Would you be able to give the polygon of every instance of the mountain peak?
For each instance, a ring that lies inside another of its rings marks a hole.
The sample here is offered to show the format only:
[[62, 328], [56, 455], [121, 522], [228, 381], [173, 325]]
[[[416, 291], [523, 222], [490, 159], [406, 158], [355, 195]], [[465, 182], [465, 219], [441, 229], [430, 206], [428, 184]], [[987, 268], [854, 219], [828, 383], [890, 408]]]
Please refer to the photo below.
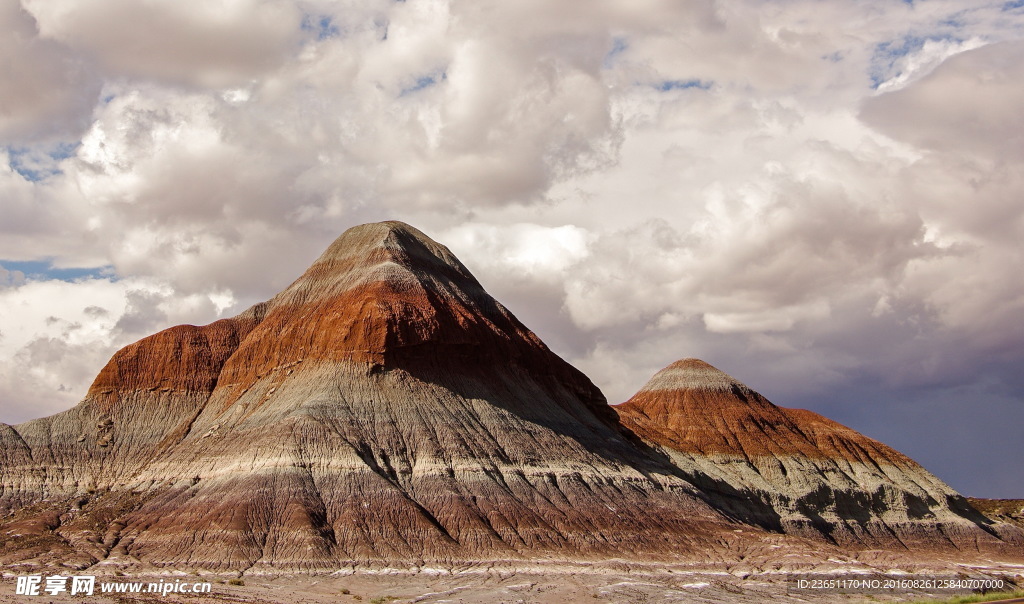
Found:
[[447, 247], [438, 243], [414, 227], [399, 221], [385, 221], [352, 227], [337, 238], [299, 279], [272, 300], [271, 305], [306, 303], [312, 299], [333, 296], [345, 291], [369, 286], [375, 283], [386, 283], [403, 290], [428, 283], [454, 285], [461, 290], [482, 291], [480, 285], [470, 272]]
[[453, 269], [466, 271], [465, 267], [455, 258], [448, 248], [438, 243], [414, 227], [399, 221], [384, 221], [355, 226], [345, 231], [331, 244], [314, 264], [351, 261], [355, 259], [364, 261], [377, 259], [382, 256], [408, 263], [416, 260], [434, 263], [439, 261]]
[[341, 234], [299, 278], [261, 308], [262, 320], [225, 366], [221, 379], [246, 384], [270, 368], [303, 361], [337, 361], [341, 360], [393, 367], [415, 358], [420, 361], [443, 358], [473, 361], [483, 354], [515, 358], [537, 351], [548, 354], [547, 348], [532, 333], [485, 291], [479, 282], [445, 245], [438, 243], [414, 227], [395, 220], [354, 226]]
[[[396, 220], [354, 226], [340, 235], [302, 275], [281, 293], [235, 317], [203, 327], [180, 326], [166, 330], [120, 350], [102, 371], [89, 392], [105, 400], [104, 408], [115, 406], [116, 393], [127, 388], [143, 391], [168, 389], [209, 394], [216, 385], [234, 385], [237, 391], [223, 397], [225, 407], [263, 377], [285, 368], [289, 375], [299, 363], [354, 362], [369, 367], [406, 365], [414, 361], [446, 359], [450, 362], [475, 362], [488, 355], [511, 359], [551, 354], [539, 339], [489, 295], [452, 252], [414, 227]], [[176, 351], [169, 363], [159, 351]]]
[[732, 391], [737, 388], [749, 392], [749, 388], [728, 374], [702, 360], [694, 358], [687, 358], [675, 362], [655, 374], [639, 392], [647, 392], [681, 390]]

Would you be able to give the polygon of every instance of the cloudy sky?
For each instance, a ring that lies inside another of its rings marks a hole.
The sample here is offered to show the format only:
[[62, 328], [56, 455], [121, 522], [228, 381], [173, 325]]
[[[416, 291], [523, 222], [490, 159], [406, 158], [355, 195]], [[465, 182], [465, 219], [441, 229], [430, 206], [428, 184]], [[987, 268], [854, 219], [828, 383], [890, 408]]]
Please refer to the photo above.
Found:
[[1024, 498], [1024, 277], [1024, 1], [952, 0], [516, 0], [210, 0], [196, 4], [162, 0], [0, 0], [0, 365], [0, 421], [15, 423], [72, 407], [115, 349], [174, 323], [205, 324], [272, 296], [297, 276], [343, 229], [382, 218], [407, 221], [450, 247], [489, 289], [554, 349], [590, 376], [614, 403], [627, 399], [652, 373], [680, 357], [702, 357], [784, 406], [813, 409], [903, 450], [966, 495]]

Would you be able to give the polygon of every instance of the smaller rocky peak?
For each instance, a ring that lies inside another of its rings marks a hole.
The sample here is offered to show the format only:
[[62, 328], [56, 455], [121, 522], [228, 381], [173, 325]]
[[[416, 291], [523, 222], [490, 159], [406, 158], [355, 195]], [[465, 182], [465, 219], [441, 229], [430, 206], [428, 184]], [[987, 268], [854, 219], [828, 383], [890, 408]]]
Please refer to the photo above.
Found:
[[655, 374], [639, 392], [677, 391], [694, 390], [713, 392], [751, 392], [748, 387], [736, 379], [706, 362], [695, 358], [687, 358], [675, 362]]

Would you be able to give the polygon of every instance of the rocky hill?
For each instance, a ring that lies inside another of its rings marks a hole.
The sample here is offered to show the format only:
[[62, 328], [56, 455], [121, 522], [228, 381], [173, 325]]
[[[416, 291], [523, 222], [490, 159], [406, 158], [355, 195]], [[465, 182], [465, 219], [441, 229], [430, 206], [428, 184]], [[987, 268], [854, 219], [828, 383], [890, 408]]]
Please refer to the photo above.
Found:
[[617, 414], [592, 382], [553, 353], [484, 289], [448, 249], [403, 223], [386, 222], [349, 229], [288, 289], [236, 317], [201, 327], [178, 326], [144, 339], [114, 354], [78, 407], [16, 426], [0, 425], [0, 564], [59, 564], [79, 568], [97, 564], [241, 571], [475, 565], [522, 561], [698, 561], [723, 564], [753, 556], [764, 559], [815, 560], [838, 554], [834, 546], [925, 545], [957, 551], [1000, 548], [1002, 536], [958, 495], [897, 452], [808, 412], [782, 411], [711, 367], [688, 361], [661, 374]]
[[18, 512], [18, 531], [34, 534], [40, 551], [5, 549], [7, 560], [38, 556], [85, 565], [112, 557], [154, 565], [214, 568], [335, 568], [340, 565], [449, 563], [541, 557], [582, 559], [615, 556], [647, 558], [722, 549], [715, 539], [733, 526], [666, 464], [648, 456], [620, 435], [614, 413], [592, 382], [558, 357], [481, 287], [467, 269], [445, 248], [407, 225], [383, 222], [346, 231], [290, 288], [239, 316], [203, 327], [183, 326], [167, 330], [120, 350], [100, 373], [81, 405], [61, 414], [3, 429], [0, 513]]
[[1019, 540], [1018, 531], [992, 521], [975, 510], [966, 499], [908, 457], [879, 442], [808, 410], [779, 408], [735, 378], [698, 359], [684, 359], [659, 372], [627, 402], [616, 407], [623, 425], [666, 455], [694, 483], [737, 517], [767, 528], [810, 537], [818, 535], [842, 546], [874, 544], [879, 547], [932, 548], [946, 544], [972, 549], [979, 541], [997, 543], [1000, 539]]

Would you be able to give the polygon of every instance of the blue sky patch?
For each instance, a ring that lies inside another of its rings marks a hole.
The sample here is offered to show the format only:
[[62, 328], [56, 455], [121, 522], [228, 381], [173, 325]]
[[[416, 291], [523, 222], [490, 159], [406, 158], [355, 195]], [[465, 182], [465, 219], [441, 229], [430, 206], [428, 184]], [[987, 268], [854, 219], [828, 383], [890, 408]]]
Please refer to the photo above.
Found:
[[114, 268], [110, 266], [79, 268], [57, 268], [53, 266], [53, 259], [38, 261], [20, 261], [0, 260], [0, 267], [12, 272], [17, 271], [23, 273], [28, 280], [58, 280], [70, 282], [86, 279], [114, 279], [116, 275]]
[[418, 77], [413, 85], [403, 89], [398, 96], [406, 96], [435, 85], [439, 82], [447, 79], [447, 75], [445, 71], [438, 74], [434, 74]]
[[964, 20], [964, 14], [966, 11], [962, 11], [942, 20], [937, 23], [941, 26], [953, 31], [959, 30], [967, 27], [968, 23]]
[[81, 143], [71, 143], [61, 142], [49, 148], [19, 147], [7, 147], [10, 168], [30, 182], [38, 182], [61, 173], [59, 162], [73, 156]]
[[615, 37], [613, 41], [612, 47], [605, 56], [603, 60], [603, 66], [606, 68], [610, 67], [614, 62], [618, 56], [625, 52], [628, 47], [628, 44], [625, 38], [619, 37]]
[[927, 38], [919, 36], [914, 36], [910, 35], [903, 38], [877, 44], [875, 50], [875, 56], [883, 58], [894, 59], [902, 57], [907, 55], [922, 48]]
[[332, 17], [323, 15], [317, 16], [308, 14], [304, 16], [300, 26], [303, 31], [309, 32], [315, 34], [318, 41], [340, 36], [340, 30], [334, 22]]
[[692, 89], [709, 90], [713, 82], [696, 79], [689, 79], [687, 80], [668, 80], [654, 84], [655, 88], [663, 92], [678, 90]]
[[[921, 49], [927, 41], [950, 41], [960, 43], [962, 39], [954, 35], [937, 35], [925, 36], [909, 35], [902, 38], [876, 44], [871, 62], [871, 70], [870, 75], [872, 83], [872, 87], [877, 89], [883, 83], [898, 75], [900, 71], [897, 67], [897, 62], [902, 58]], [[946, 24], [955, 28], [957, 23], [953, 20], [949, 20]]]

